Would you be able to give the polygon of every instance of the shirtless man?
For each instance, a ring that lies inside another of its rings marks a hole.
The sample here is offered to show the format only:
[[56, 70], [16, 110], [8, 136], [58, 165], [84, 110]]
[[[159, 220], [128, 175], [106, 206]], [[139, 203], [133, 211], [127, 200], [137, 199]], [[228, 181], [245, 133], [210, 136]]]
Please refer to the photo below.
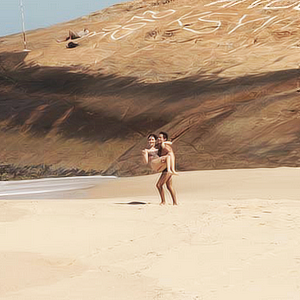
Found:
[[[161, 199], [161, 205], [165, 205], [166, 201], [165, 200], [165, 196], [163, 187], [165, 184], [167, 188], [170, 193], [171, 196], [173, 201], [173, 205], [177, 205], [177, 201], [175, 191], [172, 184], [172, 176], [173, 174], [169, 172], [168, 173], [166, 168], [165, 170], [163, 170], [159, 179], [156, 185], [157, 188], [159, 192]], [[161, 156], [165, 156], [172, 153], [173, 155], [173, 151], [170, 145], [166, 145], [165, 147], [161, 147], [162, 143], [167, 141], [168, 137], [167, 133], [163, 132], [160, 132], [157, 140], [159, 149], [158, 151], [158, 155]]]

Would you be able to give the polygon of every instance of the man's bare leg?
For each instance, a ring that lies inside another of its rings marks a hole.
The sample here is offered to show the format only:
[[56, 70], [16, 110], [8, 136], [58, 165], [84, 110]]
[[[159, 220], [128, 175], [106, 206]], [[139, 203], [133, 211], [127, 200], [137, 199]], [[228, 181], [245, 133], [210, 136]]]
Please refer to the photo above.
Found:
[[177, 205], [177, 203], [178, 205], [177, 200], [174, 188], [173, 187], [172, 180], [172, 176], [171, 176], [167, 179], [166, 184], [167, 188], [169, 191], [171, 195], [173, 201], [173, 205]]
[[[171, 178], [172, 174], [166, 172], [162, 172], [162, 173], [156, 185], [157, 188], [159, 192], [161, 199], [161, 203], [159, 204], [164, 205], [166, 203], [165, 198], [164, 190], [163, 189], [163, 185]], [[173, 200], [173, 197], [172, 198]]]

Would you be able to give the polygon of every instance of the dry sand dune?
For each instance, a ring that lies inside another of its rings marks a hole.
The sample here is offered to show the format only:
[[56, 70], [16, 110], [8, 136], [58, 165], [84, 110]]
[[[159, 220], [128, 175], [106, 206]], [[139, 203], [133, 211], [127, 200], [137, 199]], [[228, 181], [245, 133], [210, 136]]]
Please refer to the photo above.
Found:
[[50, 201], [0, 201], [0, 234], [1, 238], [0, 253], [0, 298], [5, 300], [34, 299], [45, 300], [94, 299], [113, 300], [117, 299], [208, 300], [272, 299], [299, 300], [299, 269], [300, 257], [299, 230], [300, 226], [299, 201], [299, 169], [289, 168], [182, 172], [179, 177], [174, 178], [179, 200], [179, 206], [158, 206], [159, 199], [154, 186], [157, 175], [121, 179], [91, 190], [91, 199]]
[[[83, 170], [93, 169], [105, 174], [132, 175], [145, 174], [150, 171], [140, 165], [140, 150], [145, 146], [145, 136], [152, 131], [167, 130], [174, 142], [179, 170], [298, 166], [300, 162], [299, 145], [299, 51], [299, 3], [293, 0], [285, 1], [255, 1], [251, 0], [205, 1], [184, 0], [162, 1], [145, 0], [119, 4], [73, 21], [29, 32], [28, 43], [29, 52], [22, 52], [22, 41], [19, 34], [0, 38], [0, 123], [1, 129], [0, 162], [19, 166], [43, 164], [64, 168], [76, 167]], [[55, 40], [66, 36], [69, 29], [78, 31], [85, 27], [91, 31], [90, 35], [75, 41], [80, 46], [68, 50], [65, 43], [59, 43]]]

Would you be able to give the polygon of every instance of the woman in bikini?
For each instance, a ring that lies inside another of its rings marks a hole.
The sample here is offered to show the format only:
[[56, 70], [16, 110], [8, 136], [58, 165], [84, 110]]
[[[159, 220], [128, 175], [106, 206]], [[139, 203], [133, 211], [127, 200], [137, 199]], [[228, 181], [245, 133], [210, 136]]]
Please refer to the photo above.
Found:
[[[148, 147], [142, 151], [143, 155], [143, 159], [145, 164], [149, 164], [152, 170], [159, 172], [164, 171], [162, 170], [167, 169], [167, 172], [170, 173], [177, 175], [178, 174], [175, 170], [175, 158], [173, 152], [170, 154], [163, 156], [159, 157], [158, 154], [158, 149], [156, 144], [157, 136], [154, 134], [150, 134], [148, 137]], [[172, 142], [168, 141], [161, 144], [162, 148], [164, 148], [166, 144], [172, 145]]]

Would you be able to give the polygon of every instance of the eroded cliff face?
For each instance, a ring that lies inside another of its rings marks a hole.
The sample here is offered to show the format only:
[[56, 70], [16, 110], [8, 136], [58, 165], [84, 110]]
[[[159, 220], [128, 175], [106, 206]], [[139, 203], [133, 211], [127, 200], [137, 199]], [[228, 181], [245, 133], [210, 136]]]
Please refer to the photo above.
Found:
[[[195, 1], [162, 0], [158, 1], [135, 1], [117, 5], [70, 22], [27, 33], [30, 52], [22, 52], [22, 40], [19, 34], [0, 38], [0, 160], [1, 164], [26, 165], [46, 164], [59, 168], [75, 167], [84, 170], [92, 169], [106, 174], [135, 175], [149, 173], [149, 169], [141, 164], [141, 150], [145, 147], [147, 134], [151, 132], [167, 131], [173, 141], [179, 170], [259, 167], [300, 166], [299, 144], [300, 130], [300, 67], [300, 1], [243, 0]], [[71, 49], [66, 48], [67, 42], [56, 42], [67, 35], [69, 30], [79, 31], [84, 28], [89, 28], [89, 35], [73, 41], [79, 45]]]

